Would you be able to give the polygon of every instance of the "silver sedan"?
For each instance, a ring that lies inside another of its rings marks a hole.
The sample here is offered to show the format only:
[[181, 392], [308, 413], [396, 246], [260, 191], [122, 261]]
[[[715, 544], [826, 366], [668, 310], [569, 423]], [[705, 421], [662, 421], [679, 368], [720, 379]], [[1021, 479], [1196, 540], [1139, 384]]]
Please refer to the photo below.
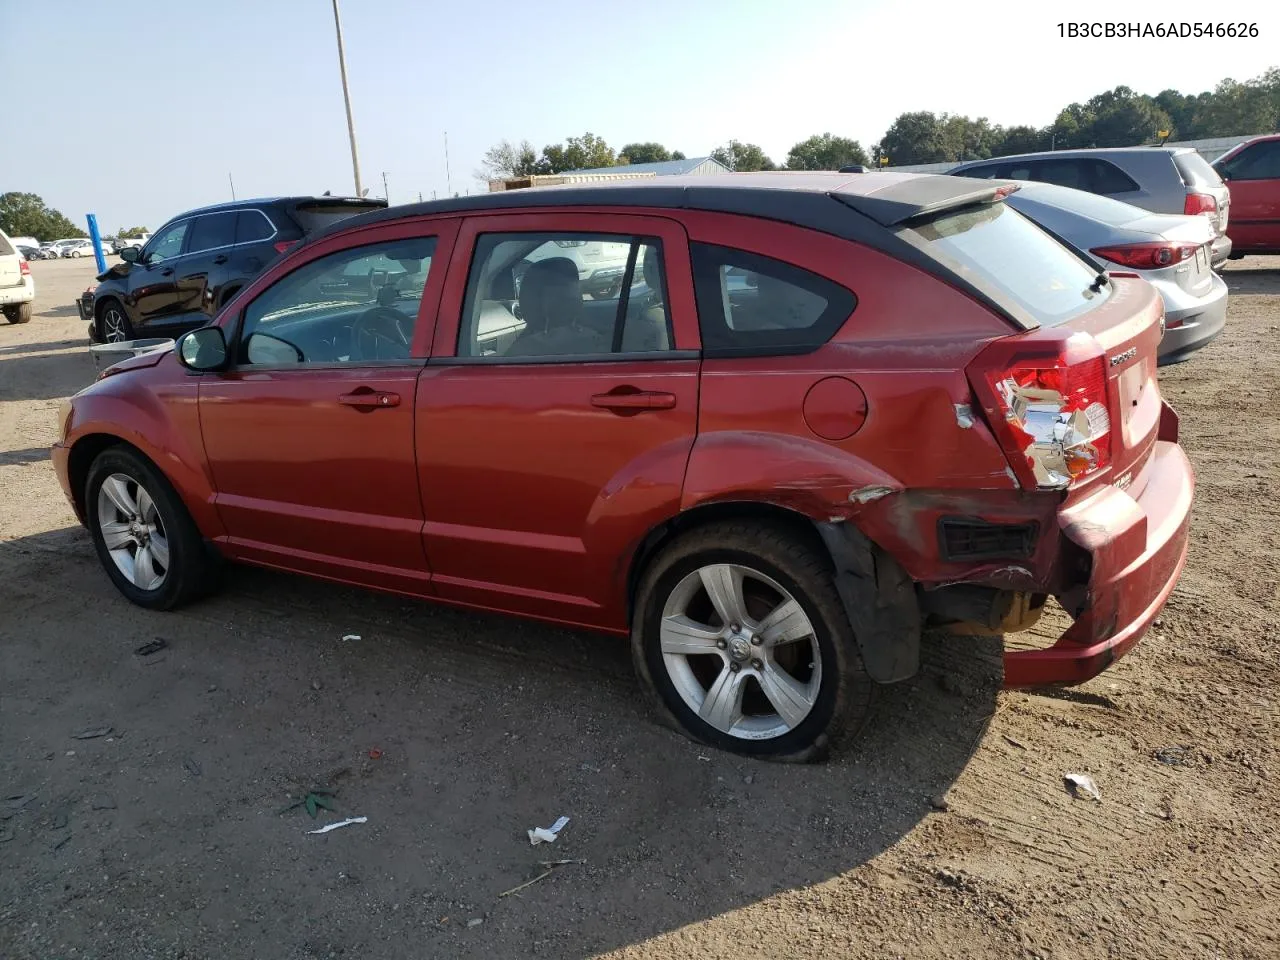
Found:
[[1226, 284], [1210, 267], [1215, 233], [1213, 225], [1203, 216], [1154, 213], [1113, 199], [1066, 187], [1023, 181], [1010, 181], [1019, 187], [1005, 201], [1050, 232], [1092, 259], [1109, 274], [1141, 277], [1153, 284], [1165, 302], [1166, 331], [1158, 352], [1159, 364], [1179, 362], [1214, 339], [1225, 326], [1228, 292]]

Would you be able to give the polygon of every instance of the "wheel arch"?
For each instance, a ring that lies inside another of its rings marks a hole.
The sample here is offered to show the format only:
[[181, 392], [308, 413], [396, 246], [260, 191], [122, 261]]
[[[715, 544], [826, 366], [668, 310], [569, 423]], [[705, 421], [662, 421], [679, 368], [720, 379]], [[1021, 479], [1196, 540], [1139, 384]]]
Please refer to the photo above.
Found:
[[699, 527], [728, 520], [750, 520], [786, 528], [829, 561], [836, 587], [860, 650], [868, 676], [880, 683], [895, 682], [913, 677], [918, 670], [922, 619], [915, 583], [896, 560], [868, 537], [851, 521], [820, 521], [796, 510], [763, 501], [734, 500], [708, 503], [693, 507], [665, 520], [650, 529], [636, 547], [627, 576], [626, 589], [627, 623], [632, 623], [641, 578], [665, 545]]

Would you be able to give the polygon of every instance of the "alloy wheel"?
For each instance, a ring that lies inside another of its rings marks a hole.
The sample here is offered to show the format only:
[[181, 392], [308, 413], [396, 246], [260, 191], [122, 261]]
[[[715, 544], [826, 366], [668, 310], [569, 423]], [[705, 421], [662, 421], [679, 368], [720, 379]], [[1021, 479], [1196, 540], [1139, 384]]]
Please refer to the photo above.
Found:
[[127, 340], [126, 324], [124, 315], [120, 307], [110, 306], [103, 311], [103, 332], [105, 341], [110, 343], [123, 342]]
[[723, 734], [746, 740], [767, 740], [787, 734], [807, 718], [817, 702], [822, 680], [821, 653], [812, 622], [794, 597], [774, 580], [751, 568], [736, 564], [709, 564], [691, 572], [674, 587], [664, 606], [660, 630], [660, 648], [669, 678], [685, 704], [704, 721]]
[[155, 502], [142, 485], [126, 474], [113, 473], [104, 480], [98, 492], [98, 523], [106, 548], [121, 574], [138, 589], [149, 591], [160, 589], [168, 574], [170, 556], [168, 539]]

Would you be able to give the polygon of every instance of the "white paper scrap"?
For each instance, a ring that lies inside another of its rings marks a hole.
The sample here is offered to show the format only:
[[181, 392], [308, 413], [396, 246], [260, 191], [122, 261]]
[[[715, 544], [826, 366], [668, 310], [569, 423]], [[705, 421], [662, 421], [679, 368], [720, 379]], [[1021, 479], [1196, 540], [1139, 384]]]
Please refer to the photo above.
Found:
[[545, 842], [549, 843], [555, 841], [559, 833], [569, 821], [568, 816], [560, 816], [550, 828], [534, 828], [527, 831], [532, 846]]
[[368, 817], [364, 816], [360, 816], [329, 824], [321, 828], [315, 830], [307, 831], [308, 834], [322, 834], [344, 827], [354, 824], [367, 823]]

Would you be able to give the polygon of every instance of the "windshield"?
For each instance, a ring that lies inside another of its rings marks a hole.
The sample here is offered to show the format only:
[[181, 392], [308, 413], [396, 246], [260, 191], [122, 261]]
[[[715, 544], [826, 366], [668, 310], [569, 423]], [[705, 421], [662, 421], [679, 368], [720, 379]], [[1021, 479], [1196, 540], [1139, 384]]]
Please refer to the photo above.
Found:
[[346, 203], [310, 203], [297, 205], [292, 211], [293, 218], [305, 233], [311, 233], [347, 218], [381, 208], [382, 204], [344, 202]]
[[1061, 324], [1093, 308], [1109, 296], [1109, 288], [1091, 289], [1098, 272], [1017, 211], [1002, 201], [945, 213], [905, 229], [904, 233], [927, 253], [997, 302], [1028, 315], [1045, 327]]

